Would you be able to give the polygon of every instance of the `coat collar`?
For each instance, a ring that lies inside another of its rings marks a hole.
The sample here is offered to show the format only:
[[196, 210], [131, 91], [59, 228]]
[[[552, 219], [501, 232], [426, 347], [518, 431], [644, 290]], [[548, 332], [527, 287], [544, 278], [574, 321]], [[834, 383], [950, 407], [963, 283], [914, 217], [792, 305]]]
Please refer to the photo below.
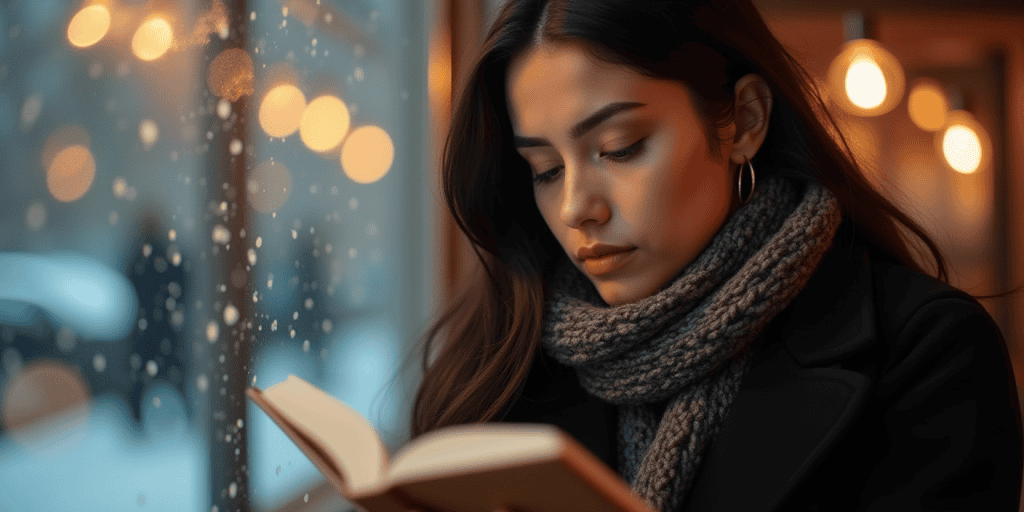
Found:
[[865, 404], [873, 381], [864, 374], [836, 367], [826, 367], [868, 349], [877, 342], [874, 297], [870, 259], [865, 245], [857, 244], [841, 229], [805, 287], [782, 312], [777, 315], [754, 343], [755, 359], [701, 464], [701, 468], [688, 494], [686, 510], [717, 511], [753, 510], [762, 511], [776, 510], [847, 428]]

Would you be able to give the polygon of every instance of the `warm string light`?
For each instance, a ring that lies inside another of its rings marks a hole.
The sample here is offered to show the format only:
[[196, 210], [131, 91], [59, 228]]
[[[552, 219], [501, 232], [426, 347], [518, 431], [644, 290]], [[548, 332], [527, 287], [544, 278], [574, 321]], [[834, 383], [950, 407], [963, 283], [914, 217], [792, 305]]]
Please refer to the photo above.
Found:
[[953, 170], [962, 174], [972, 174], [987, 167], [991, 161], [991, 143], [986, 131], [970, 113], [964, 110], [955, 110], [948, 113], [948, 120], [945, 126], [935, 134], [935, 145], [944, 162]]
[[908, 99], [908, 112], [912, 122], [922, 130], [934, 132], [940, 129], [945, 125], [949, 108], [949, 104], [941, 85], [935, 80], [925, 76], [914, 81]]
[[834, 101], [845, 111], [863, 117], [877, 116], [889, 112], [901, 101], [905, 84], [902, 67], [894, 56], [875, 41], [868, 39], [856, 39], [846, 43], [831, 64], [828, 79]]

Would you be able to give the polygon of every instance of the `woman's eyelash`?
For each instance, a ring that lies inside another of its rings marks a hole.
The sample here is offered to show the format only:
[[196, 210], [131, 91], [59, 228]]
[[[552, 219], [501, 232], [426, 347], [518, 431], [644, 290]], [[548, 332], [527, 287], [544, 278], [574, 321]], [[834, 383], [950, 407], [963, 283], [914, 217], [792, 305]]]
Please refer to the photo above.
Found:
[[[605, 153], [615, 161], [627, 161], [636, 156], [643, 148], [646, 136], [632, 145], [621, 150], [607, 153]], [[534, 183], [544, 183], [553, 180], [556, 175], [556, 171], [563, 166], [558, 166], [536, 176], [532, 179]]]

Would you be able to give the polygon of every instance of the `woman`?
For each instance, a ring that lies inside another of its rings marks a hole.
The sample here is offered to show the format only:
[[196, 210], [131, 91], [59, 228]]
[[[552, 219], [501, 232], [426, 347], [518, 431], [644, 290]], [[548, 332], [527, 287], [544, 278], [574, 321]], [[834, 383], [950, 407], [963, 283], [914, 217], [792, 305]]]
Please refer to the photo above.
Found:
[[[509, 0], [501, 9], [455, 106], [442, 163], [446, 203], [487, 270], [425, 336], [424, 375], [413, 409], [412, 437], [447, 425], [489, 421], [544, 422], [558, 425], [596, 453], [657, 510], [1017, 510], [1022, 474], [1022, 433], [1016, 386], [1002, 333], [974, 297], [949, 285], [942, 255], [920, 226], [869, 185], [802, 67], [779, 45], [750, 1]], [[939, 278], [928, 277], [912, 258], [897, 221], [927, 245], [936, 260]], [[445, 342], [435, 355], [429, 348], [443, 330]]]

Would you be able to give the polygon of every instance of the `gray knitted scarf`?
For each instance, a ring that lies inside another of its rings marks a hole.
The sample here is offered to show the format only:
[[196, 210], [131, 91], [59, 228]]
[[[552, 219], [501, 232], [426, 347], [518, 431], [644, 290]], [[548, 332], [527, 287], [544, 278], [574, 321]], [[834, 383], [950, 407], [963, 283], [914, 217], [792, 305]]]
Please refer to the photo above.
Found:
[[570, 263], [556, 270], [548, 293], [541, 342], [545, 351], [563, 364], [575, 367], [581, 386], [592, 395], [618, 406], [618, 469], [634, 491], [659, 511], [676, 511], [681, 506], [702, 459], [750, 366], [749, 344], [802, 289], [830, 245], [841, 221], [841, 210], [832, 192], [817, 184], [803, 186], [788, 179], [768, 175], [758, 181], [754, 197], [728, 220], [697, 259], [654, 295], [612, 308], [604, 302], [588, 278]]

